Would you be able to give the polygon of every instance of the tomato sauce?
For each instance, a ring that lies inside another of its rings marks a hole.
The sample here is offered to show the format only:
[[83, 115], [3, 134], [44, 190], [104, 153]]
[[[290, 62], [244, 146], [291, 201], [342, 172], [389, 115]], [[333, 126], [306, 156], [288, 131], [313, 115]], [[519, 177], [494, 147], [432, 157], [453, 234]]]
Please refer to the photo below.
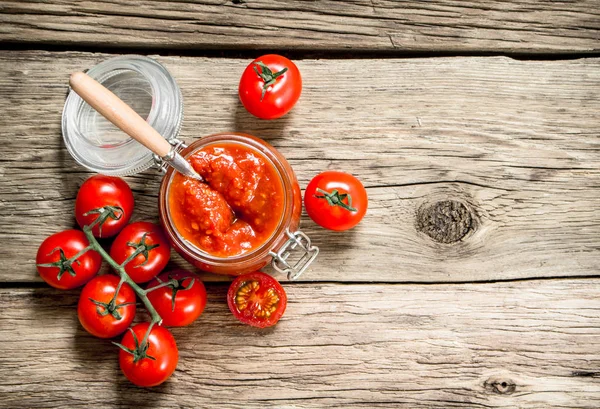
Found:
[[205, 179], [205, 183], [175, 173], [171, 182], [168, 195], [170, 214], [173, 223], [182, 237], [212, 255], [220, 257], [225, 257], [243, 254], [258, 247], [271, 237], [278, 225], [284, 210], [284, 194], [282, 182], [275, 168], [264, 157], [245, 145], [234, 143], [211, 144], [193, 153], [188, 159], [196, 171]]

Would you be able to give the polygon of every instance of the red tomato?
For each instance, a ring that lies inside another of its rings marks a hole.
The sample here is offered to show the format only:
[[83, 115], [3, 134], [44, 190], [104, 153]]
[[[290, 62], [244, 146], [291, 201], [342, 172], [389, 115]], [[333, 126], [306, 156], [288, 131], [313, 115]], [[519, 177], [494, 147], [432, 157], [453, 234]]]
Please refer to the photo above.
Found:
[[119, 291], [118, 295], [114, 297], [120, 281], [119, 277], [110, 274], [106, 274], [94, 278], [86, 284], [81, 293], [78, 305], [78, 316], [81, 324], [89, 333], [97, 337], [104, 338], [112, 338], [124, 332], [131, 324], [135, 316], [136, 308], [136, 296], [134, 291], [127, 283], [123, 283]]
[[125, 334], [120, 345], [119, 361], [121, 369], [126, 377], [137, 386], [146, 387], [157, 386], [170, 377], [176, 368], [178, 361], [178, 349], [174, 338], [168, 329], [157, 325], [153, 326], [152, 330], [145, 343], [143, 341], [150, 323], [142, 323], [136, 325]]
[[104, 238], [114, 236], [126, 226], [132, 214], [134, 206], [134, 200], [132, 192], [127, 183], [122, 178], [100, 175], [95, 175], [86, 180], [80, 188], [76, 199], [75, 208], [75, 213], [76, 219], [80, 227], [87, 225], [91, 225], [96, 219], [101, 218], [105, 219], [103, 223], [95, 225], [92, 230], [95, 237], [100, 237]]
[[324, 228], [340, 231], [350, 229], [360, 222], [366, 213], [368, 202], [366, 190], [358, 179], [347, 173], [336, 171], [327, 171], [318, 175], [311, 180], [305, 192], [304, 201], [306, 210], [311, 219]]
[[140, 253], [133, 259], [125, 265], [125, 269], [128, 275], [137, 283], [142, 283], [150, 280], [163, 270], [167, 264], [170, 258], [171, 247], [161, 227], [155, 224], [147, 222], [135, 222], [130, 224], [117, 236], [112, 245], [110, 251], [110, 255], [116, 263], [121, 264], [139, 249]]
[[228, 304], [231, 311], [236, 318], [243, 323], [260, 328], [270, 327], [277, 323], [285, 311], [287, 303], [287, 297], [285, 291], [278, 281], [269, 275], [261, 272], [254, 272], [237, 277], [232, 283], [229, 288], [227, 296]]
[[62, 289], [70, 289], [78, 287], [84, 284], [97, 274], [101, 266], [102, 259], [99, 253], [91, 249], [82, 254], [73, 262], [69, 262], [70, 258], [76, 255], [88, 246], [89, 242], [84, 233], [78, 230], [67, 230], [52, 235], [45, 239], [43, 243], [39, 247], [36, 258], [36, 264], [38, 272], [44, 281], [55, 288]]
[[269, 54], [258, 58], [248, 65], [242, 75], [239, 86], [239, 97], [244, 106], [252, 115], [264, 119], [276, 119], [288, 113], [299, 99], [302, 88], [302, 81], [300, 73], [296, 65], [288, 59], [279, 55]]
[[163, 320], [162, 325], [169, 326], [187, 326], [197, 319], [202, 313], [206, 305], [206, 290], [204, 285], [195, 274], [183, 270], [168, 273], [164, 273], [150, 282], [146, 288], [150, 288], [173, 279], [177, 280], [177, 285], [171, 285], [159, 288], [148, 293], [147, 296]]

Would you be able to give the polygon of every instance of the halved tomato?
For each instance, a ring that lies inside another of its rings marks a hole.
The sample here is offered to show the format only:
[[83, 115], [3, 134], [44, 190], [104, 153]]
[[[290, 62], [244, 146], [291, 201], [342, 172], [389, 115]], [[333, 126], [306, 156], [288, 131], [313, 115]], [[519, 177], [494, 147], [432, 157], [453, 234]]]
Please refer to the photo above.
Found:
[[287, 296], [281, 284], [271, 276], [261, 272], [254, 272], [237, 277], [229, 288], [227, 298], [229, 307], [235, 317], [242, 323], [261, 328], [269, 327], [275, 325], [279, 320], [285, 311], [287, 303]]

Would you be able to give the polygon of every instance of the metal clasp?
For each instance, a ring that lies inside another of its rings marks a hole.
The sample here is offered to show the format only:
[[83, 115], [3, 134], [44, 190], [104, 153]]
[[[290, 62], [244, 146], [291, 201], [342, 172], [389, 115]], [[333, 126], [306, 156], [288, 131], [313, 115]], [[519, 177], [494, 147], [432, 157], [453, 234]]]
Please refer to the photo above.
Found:
[[[167, 155], [175, 156], [174, 155], [175, 152], [179, 152], [188, 146], [182, 141], [176, 138], [173, 138], [167, 141], [174, 147]], [[162, 173], [166, 173], [167, 167], [168, 169], [168, 164], [165, 159], [161, 158], [158, 154], [153, 154], [154, 166]]]
[[[306, 270], [319, 253], [319, 248], [311, 244], [310, 238], [300, 231], [292, 233], [288, 230], [285, 231], [288, 239], [280, 249], [276, 253], [272, 251], [268, 254], [273, 258], [271, 263], [275, 270], [283, 274], [287, 274], [288, 280], [295, 280]], [[297, 247], [302, 253], [301, 258], [292, 266], [286, 261], [290, 255]]]

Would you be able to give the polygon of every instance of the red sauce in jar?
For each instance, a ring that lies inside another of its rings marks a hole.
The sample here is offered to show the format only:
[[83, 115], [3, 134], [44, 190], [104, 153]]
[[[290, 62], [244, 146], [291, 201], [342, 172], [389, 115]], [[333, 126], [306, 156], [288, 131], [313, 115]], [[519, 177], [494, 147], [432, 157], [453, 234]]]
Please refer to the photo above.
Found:
[[185, 177], [178, 173], [174, 174], [169, 190], [168, 199], [171, 219], [181, 236], [203, 250], [214, 256], [225, 257], [239, 255], [250, 251], [260, 246], [271, 237], [280, 222], [284, 209], [284, 192], [281, 180], [272, 164], [254, 150], [244, 145], [235, 143], [220, 143], [207, 146], [193, 153], [187, 158], [196, 171], [205, 179], [206, 183]]

